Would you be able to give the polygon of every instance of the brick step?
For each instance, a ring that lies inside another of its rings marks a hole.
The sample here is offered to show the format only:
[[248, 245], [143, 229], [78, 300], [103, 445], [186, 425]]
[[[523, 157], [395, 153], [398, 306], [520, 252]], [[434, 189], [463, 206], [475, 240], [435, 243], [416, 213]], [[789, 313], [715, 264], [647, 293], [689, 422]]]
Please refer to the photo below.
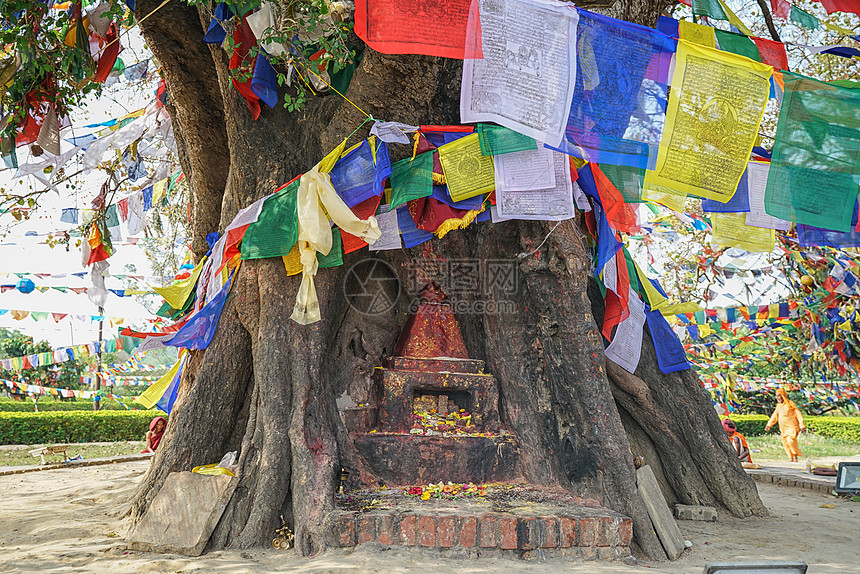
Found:
[[575, 555], [603, 559], [617, 559], [630, 555], [629, 547], [632, 537], [632, 519], [601, 507], [569, 507], [560, 513], [548, 515], [528, 515], [517, 511], [472, 513], [436, 511], [397, 512], [389, 511], [352, 512], [339, 510], [337, 518], [339, 540], [342, 547], [353, 547], [364, 543], [375, 542], [385, 546], [405, 546], [444, 549], [464, 549], [480, 551], [530, 551], [538, 549], [566, 549]]

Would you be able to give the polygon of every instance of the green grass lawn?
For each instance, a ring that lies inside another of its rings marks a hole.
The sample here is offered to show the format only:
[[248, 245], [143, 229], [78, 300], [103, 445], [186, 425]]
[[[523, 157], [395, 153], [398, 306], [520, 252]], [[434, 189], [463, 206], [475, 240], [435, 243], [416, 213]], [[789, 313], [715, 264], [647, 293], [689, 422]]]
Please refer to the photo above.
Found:
[[[70, 458], [80, 454], [85, 459], [101, 458], [122, 455], [136, 454], [143, 450], [145, 443], [141, 441], [134, 441], [130, 442], [119, 442], [101, 445], [89, 444], [72, 444], [66, 453]], [[30, 446], [8, 450], [0, 449], [0, 466], [28, 466], [40, 464], [40, 458], [31, 456], [28, 451], [35, 447]], [[63, 462], [62, 455], [45, 455], [46, 463]]]
[[[851, 456], [860, 454], [860, 443], [846, 441], [803, 432], [798, 438], [798, 442], [803, 453], [803, 460], [808, 457], [815, 461], [817, 457], [838, 456]], [[748, 445], [752, 451], [751, 455], [754, 462], [773, 461], [787, 461], [788, 458], [783, 447], [779, 434], [774, 431], [765, 435], [747, 437]]]

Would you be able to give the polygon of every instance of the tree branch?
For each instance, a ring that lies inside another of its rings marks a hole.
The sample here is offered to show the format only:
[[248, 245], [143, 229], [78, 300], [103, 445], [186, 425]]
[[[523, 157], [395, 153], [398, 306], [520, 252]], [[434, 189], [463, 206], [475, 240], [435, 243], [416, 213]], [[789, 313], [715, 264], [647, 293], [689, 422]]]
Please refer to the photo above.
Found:
[[757, 0], [757, 2], [762, 11], [765, 22], [768, 29], [772, 37], [772, 39], [778, 42], [782, 42], [780, 38], [779, 34], [775, 26], [772, 15], [768, 6], [765, 0]]

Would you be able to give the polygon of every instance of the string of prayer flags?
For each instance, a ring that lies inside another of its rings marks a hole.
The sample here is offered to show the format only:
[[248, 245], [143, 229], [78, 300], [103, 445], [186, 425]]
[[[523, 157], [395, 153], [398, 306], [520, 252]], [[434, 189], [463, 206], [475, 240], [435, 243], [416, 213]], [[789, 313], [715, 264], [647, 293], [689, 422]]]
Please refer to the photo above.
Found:
[[[475, 48], [470, 42], [467, 46], [467, 31], [470, 14], [471, 0], [450, 0], [443, 2], [432, 0], [356, 0], [354, 31], [368, 46], [379, 52], [389, 54], [415, 54], [462, 59], [468, 52], [474, 52]], [[477, 20], [477, 13], [473, 13], [475, 25], [480, 33], [480, 24]], [[471, 57], [480, 57], [480, 53], [472, 53]], [[480, 51], [480, 40], [476, 47]]]
[[841, 232], [850, 232], [860, 177], [860, 127], [856, 111], [860, 105], [860, 82], [823, 82], [792, 73], [784, 72], [785, 92], [779, 118], [765, 196], [765, 206], [767, 214], [786, 220]]
[[734, 194], [749, 159], [768, 98], [772, 68], [743, 57], [693, 44], [680, 40], [678, 47], [664, 133], [659, 147], [655, 171], [646, 172], [645, 182], [664, 186], [684, 193], [725, 202]]
[[460, 110], [462, 123], [493, 122], [550, 145], [558, 147], [563, 138], [576, 78], [576, 28], [579, 17], [577, 11], [566, 5], [545, 3], [534, 0], [511, 0], [501, 3], [491, 0], [476, 0], [481, 13], [479, 33], [472, 21], [468, 35], [482, 39], [483, 59], [464, 58], [461, 87]]
[[675, 44], [665, 35], [653, 29], [579, 9], [579, 21], [577, 31], [577, 75], [565, 131], [565, 139], [559, 149], [571, 155], [593, 162], [646, 168], [650, 151], [659, 144], [663, 128], [669, 66]]
[[711, 218], [712, 226], [712, 243], [725, 247], [739, 247], [748, 251], [769, 253], [773, 250], [775, 242], [775, 230], [758, 227], [751, 227], [746, 224], [746, 215], [742, 213], [712, 213]]

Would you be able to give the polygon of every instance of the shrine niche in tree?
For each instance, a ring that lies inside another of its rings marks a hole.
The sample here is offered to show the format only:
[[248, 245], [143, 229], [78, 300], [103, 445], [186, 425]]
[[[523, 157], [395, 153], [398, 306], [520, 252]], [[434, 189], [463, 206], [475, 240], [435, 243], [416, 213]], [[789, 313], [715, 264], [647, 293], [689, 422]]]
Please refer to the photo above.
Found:
[[405, 485], [440, 481], [475, 482], [510, 480], [516, 476], [517, 445], [513, 436], [500, 426], [498, 383], [492, 375], [484, 373], [484, 361], [469, 359], [457, 320], [440, 287], [432, 282], [421, 291], [416, 312], [410, 316], [395, 349], [396, 356], [386, 359], [385, 366], [374, 369], [373, 390], [376, 404], [345, 410], [344, 416], [359, 462], [359, 481], [367, 486], [380, 481], [388, 485]]

